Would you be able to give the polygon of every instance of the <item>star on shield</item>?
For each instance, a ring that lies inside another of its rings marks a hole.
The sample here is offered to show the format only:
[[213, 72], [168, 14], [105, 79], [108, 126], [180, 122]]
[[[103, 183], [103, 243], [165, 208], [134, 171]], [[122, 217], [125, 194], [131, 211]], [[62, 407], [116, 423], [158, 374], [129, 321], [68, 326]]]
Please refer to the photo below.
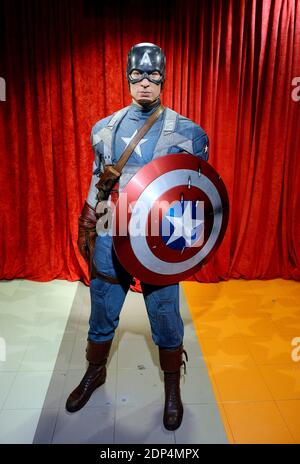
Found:
[[169, 245], [178, 240], [182, 243], [181, 248], [192, 247], [197, 242], [198, 242], [201, 235], [203, 233], [204, 223], [203, 211], [201, 211], [193, 206], [193, 201], [185, 201], [184, 203], [180, 202], [174, 207], [170, 208], [169, 212], [170, 214], [165, 215], [165, 219], [169, 221], [172, 226], [173, 230], [165, 244]]

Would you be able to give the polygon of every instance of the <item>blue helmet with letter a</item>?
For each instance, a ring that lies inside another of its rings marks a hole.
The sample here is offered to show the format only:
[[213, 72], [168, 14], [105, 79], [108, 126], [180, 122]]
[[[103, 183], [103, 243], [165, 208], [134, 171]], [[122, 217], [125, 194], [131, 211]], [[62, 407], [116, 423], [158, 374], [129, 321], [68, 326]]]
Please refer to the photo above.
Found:
[[145, 78], [158, 85], [163, 83], [165, 79], [166, 58], [162, 49], [157, 45], [150, 43], [139, 43], [131, 48], [128, 54], [126, 75], [128, 82], [133, 84], [141, 81]]

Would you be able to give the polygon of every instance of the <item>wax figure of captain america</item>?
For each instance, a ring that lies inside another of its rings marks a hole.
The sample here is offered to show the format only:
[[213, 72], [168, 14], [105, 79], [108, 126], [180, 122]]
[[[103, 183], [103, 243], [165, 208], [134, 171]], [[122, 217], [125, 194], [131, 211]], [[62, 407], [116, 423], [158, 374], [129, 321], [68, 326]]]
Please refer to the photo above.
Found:
[[[115, 164], [136, 133], [160, 104], [160, 96], [165, 77], [165, 55], [160, 47], [149, 43], [141, 43], [132, 47], [128, 54], [127, 69], [127, 78], [132, 99], [131, 105], [97, 122], [92, 129], [91, 140], [95, 155], [92, 178], [89, 193], [79, 220], [79, 232], [78, 243], [81, 254], [88, 261], [91, 255], [97, 273], [92, 276], [90, 283], [91, 307], [86, 358], [89, 363], [87, 371], [80, 384], [70, 395], [66, 404], [66, 408], [70, 413], [81, 409], [86, 403], [94, 390], [106, 381], [106, 365], [114, 334], [119, 322], [119, 315], [132, 279], [118, 261], [113, 249], [112, 235], [98, 235], [93, 246], [95, 236], [97, 196], [98, 191], [96, 185], [105, 165]], [[153, 341], [158, 346], [161, 369], [164, 373], [165, 396], [164, 425], [168, 430], [175, 430], [181, 425], [183, 409], [180, 393], [180, 370], [183, 362], [183, 339], [184, 329], [179, 307], [179, 285], [155, 286], [140, 282], [151, 327]], [[208, 160], [208, 138], [203, 129], [190, 120], [166, 107], [155, 123], [137, 145], [123, 169], [118, 188], [120, 192], [134, 174], [143, 166], [154, 158], [168, 154], [186, 152], [198, 156], [204, 160]]]

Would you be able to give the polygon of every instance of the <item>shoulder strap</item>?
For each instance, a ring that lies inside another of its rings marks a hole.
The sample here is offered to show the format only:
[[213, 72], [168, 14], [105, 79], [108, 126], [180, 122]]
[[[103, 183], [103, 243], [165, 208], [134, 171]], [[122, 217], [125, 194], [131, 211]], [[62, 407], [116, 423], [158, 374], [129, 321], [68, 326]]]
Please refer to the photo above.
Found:
[[124, 166], [128, 160], [131, 154], [139, 142], [153, 125], [157, 120], [165, 108], [161, 104], [151, 116], [147, 119], [145, 123], [139, 130], [135, 136], [128, 145], [114, 167], [115, 170], [121, 173]]

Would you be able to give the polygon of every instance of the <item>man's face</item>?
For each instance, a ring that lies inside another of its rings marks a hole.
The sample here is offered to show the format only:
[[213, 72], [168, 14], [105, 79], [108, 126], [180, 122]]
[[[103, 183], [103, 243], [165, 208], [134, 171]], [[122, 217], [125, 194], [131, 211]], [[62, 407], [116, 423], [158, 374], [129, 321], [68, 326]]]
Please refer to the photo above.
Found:
[[[134, 101], [140, 105], [145, 106], [151, 105], [159, 96], [161, 92], [161, 84], [157, 84], [145, 78], [139, 82], [135, 83], [130, 83], [130, 93]], [[155, 80], [160, 78], [160, 74], [156, 71], [153, 71], [150, 75], [151, 78]], [[131, 74], [132, 77], [138, 77], [139, 72], [134, 70]]]

